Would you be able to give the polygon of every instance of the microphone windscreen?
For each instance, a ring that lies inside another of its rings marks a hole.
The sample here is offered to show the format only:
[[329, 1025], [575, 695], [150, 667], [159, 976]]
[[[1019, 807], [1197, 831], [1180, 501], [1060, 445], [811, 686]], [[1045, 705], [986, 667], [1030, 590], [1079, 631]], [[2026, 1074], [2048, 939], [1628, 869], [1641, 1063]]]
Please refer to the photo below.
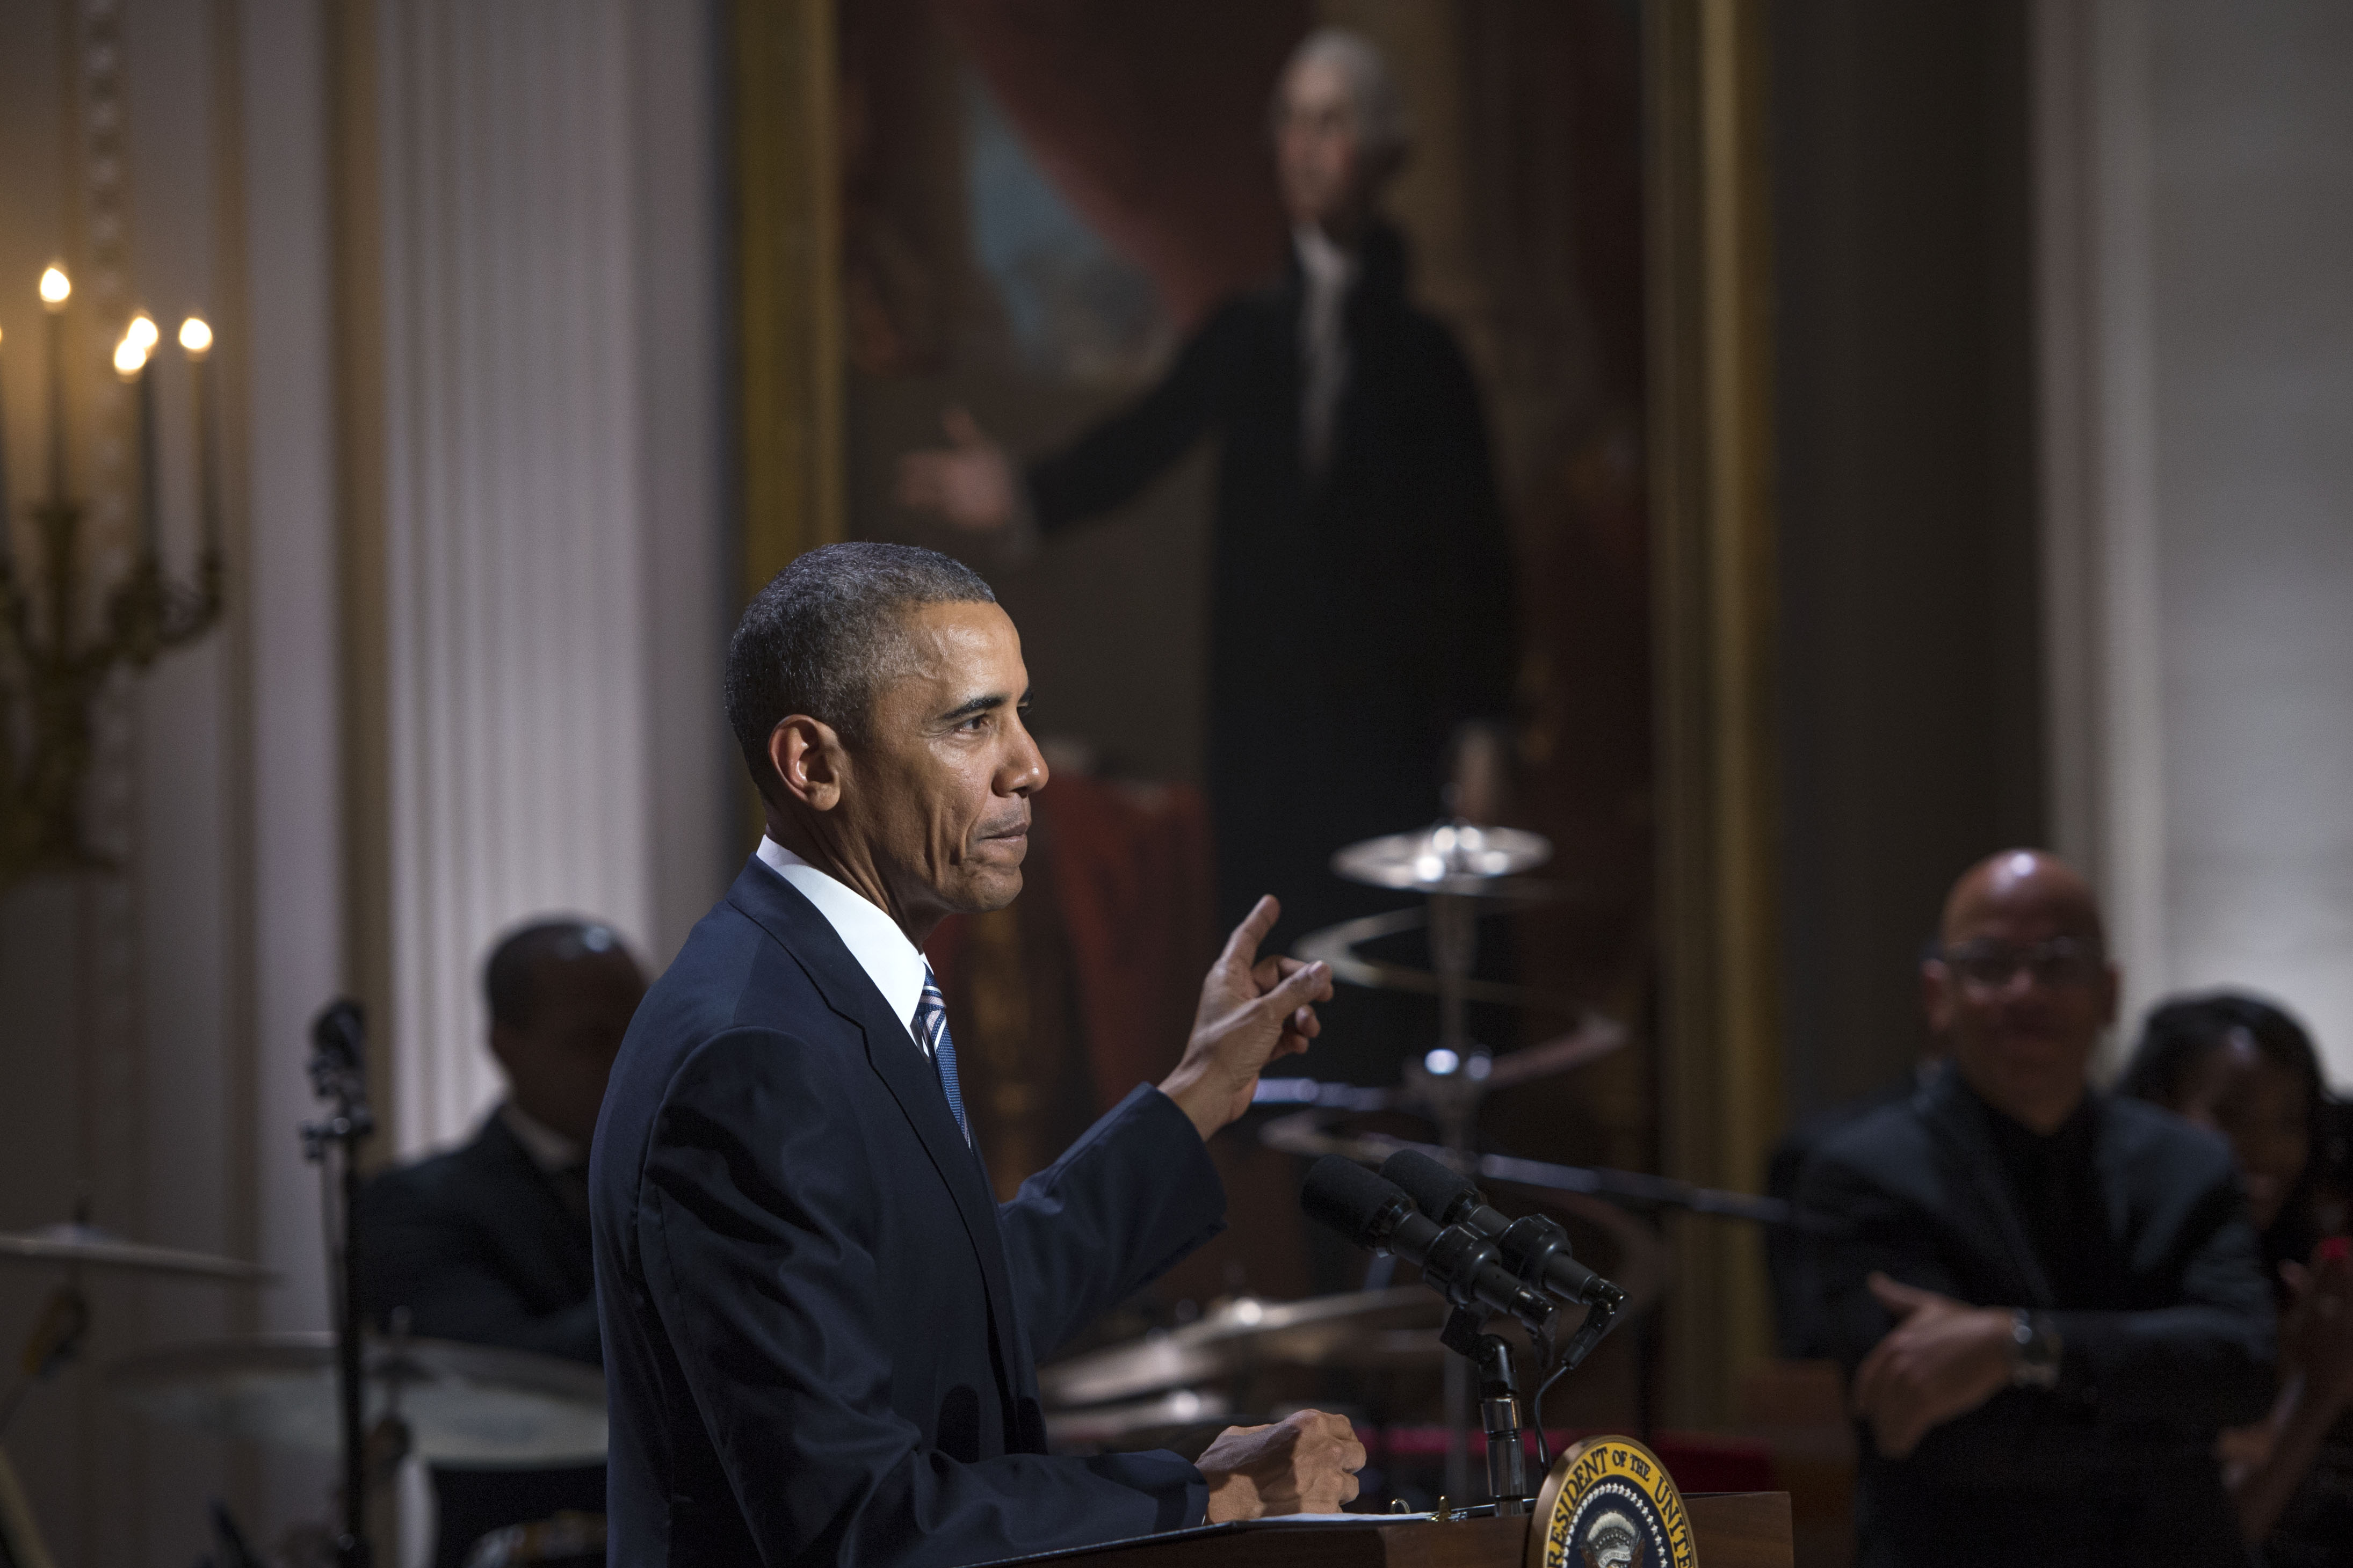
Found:
[[1380, 1177], [1404, 1190], [1425, 1215], [1442, 1225], [1449, 1223], [1448, 1213], [1466, 1196], [1476, 1198], [1479, 1191], [1470, 1179], [1442, 1163], [1415, 1150], [1402, 1148], [1390, 1155], [1381, 1169]]
[[1375, 1247], [1382, 1241], [1380, 1220], [1400, 1195], [1393, 1185], [1355, 1162], [1339, 1155], [1324, 1155], [1310, 1168], [1302, 1189], [1302, 1206], [1308, 1216], [1343, 1234], [1361, 1246]]

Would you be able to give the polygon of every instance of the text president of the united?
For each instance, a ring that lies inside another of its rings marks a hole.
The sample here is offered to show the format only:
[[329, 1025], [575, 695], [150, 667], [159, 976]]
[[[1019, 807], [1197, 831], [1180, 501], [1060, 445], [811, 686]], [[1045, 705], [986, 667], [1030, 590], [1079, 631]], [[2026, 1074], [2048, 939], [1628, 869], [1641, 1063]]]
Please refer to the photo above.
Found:
[[729, 716], [765, 804], [765, 840], [639, 1007], [617, 1062], [592, 1152], [592, 1211], [611, 1420], [608, 1500], [610, 1560], [626, 1564], [970, 1563], [1263, 1513], [1330, 1510], [1353, 1497], [1363, 1451], [1342, 1418], [1306, 1411], [1271, 1427], [1229, 1429], [1194, 1465], [1166, 1452], [1076, 1458], [1046, 1454], [1036, 1360], [1223, 1226], [1224, 1195], [1203, 1140], [1241, 1113], [1268, 1060], [1305, 1047], [1332, 983], [1324, 966], [1255, 956], [1276, 908], [1263, 900], [1210, 969], [1185, 1056], [1159, 1087], [1141, 1086], [1002, 1206], [965, 1131], [952, 1042], [919, 944], [947, 914], [1002, 908], [1019, 892], [1032, 795], [1048, 771], [1022, 721], [1028, 684], [1016, 630], [981, 578], [944, 556], [903, 547], [853, 542], [801, 556], [755, 597], [734, 635], [726, 669]]

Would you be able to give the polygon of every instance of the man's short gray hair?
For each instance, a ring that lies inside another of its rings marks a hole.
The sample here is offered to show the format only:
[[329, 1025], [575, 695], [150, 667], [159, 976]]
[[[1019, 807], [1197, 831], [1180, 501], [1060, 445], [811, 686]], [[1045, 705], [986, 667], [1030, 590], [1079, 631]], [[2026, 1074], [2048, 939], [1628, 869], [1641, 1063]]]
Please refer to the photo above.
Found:
[[851, 743], [865, 739], [873, 700], [895, 665], [902, 641], [901, 615], [911, 605], [997, 602], [990, 585], [970, 568], [938, 552], [899, 544], [853, 541], [822, 547], [796, 558], [751, 600], [731, 640], [724, 679], [726, 708], [731, 727], [764, 798], [780, 783], [768, 755], [768, 742], [778, 722], [796, 714], [819, 720]]
[[1377, 46], [1365, 34], [1344, 26], [1327, 26], [1314, 29], [1293, 50], [1282, 76], [1286, 82], [1293, 72], [1309, 62], [1325, 63], [1337, 69], [1348, 85], [1358, 136], [1367, 150], [1387, 153], [1403, 152], [1410, 142], [1410, 131], [1402, 102], [1385, 59]]

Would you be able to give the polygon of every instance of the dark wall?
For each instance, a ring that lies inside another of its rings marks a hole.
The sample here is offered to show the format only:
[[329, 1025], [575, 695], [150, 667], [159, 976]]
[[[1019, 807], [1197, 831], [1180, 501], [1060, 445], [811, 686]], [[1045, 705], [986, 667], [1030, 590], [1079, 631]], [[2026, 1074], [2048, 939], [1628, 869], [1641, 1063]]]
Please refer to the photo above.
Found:
[[1964, 864], [2003, 845], [2037, 840], [2044, 830], [2036, 571], [2025, 5], [2020, 0], [1785, 0], [1774, 6], [1779, 500], [1782, 574], [1786, 1041], [1793, 1117], [1874, 1087], [1901, 1071], [1921, 1044], [1914, 963], [1947, 887]]

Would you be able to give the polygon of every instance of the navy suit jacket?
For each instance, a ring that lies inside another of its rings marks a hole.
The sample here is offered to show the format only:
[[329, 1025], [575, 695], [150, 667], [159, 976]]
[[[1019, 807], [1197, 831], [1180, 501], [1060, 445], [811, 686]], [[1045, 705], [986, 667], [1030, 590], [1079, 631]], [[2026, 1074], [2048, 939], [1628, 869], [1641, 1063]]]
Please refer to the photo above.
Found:
[[612, 1428], [607, 1489], [610, 1561], [627, 1564], [967, 1563], [1179, 1528], [1203, 1519], [1207, 1486], [1193, 1466], [1166, 1452], [1078, 1458], [1046, 1455], [1036, 1360], [1223, 1227], [1224, 1193], [1202, 1142], [1183, 1112], [1155, 1089], [1141, 1086], [1002, 1207], [949, 1110], [933, 1065], [823, 917], [792, 887], [754, 858], [640, 1005], [617, 1062], [592, 1156], [591, 1205]]

